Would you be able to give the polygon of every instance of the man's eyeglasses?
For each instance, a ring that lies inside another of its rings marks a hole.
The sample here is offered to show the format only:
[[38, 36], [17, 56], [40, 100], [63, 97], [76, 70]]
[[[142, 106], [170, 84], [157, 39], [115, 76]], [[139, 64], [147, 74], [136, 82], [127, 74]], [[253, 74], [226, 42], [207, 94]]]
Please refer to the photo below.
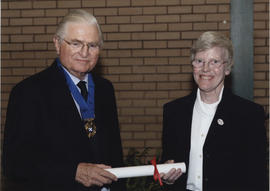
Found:
[[202, 68], [204, 65], [205, 64], [207, 63], [211, 69], [218, 68], [223, 64], [227, 62], [225, 61], [213, 59], [207, 62], [201, 59], [195, 59], [192, 61], [192, 65], [196, 68]]
[[81, 41], [70, 41], [63, 39], [61, 39], [65, 42], [75, 51], [79, 51], [78, 52], [82, 50], [85, 47], [83, 46], [87, 46], [87, 50], [93, 52], [91, 51], [95, 51], [99, 49], [100, 48], [100, 44], [98, 43], [85, 43]]

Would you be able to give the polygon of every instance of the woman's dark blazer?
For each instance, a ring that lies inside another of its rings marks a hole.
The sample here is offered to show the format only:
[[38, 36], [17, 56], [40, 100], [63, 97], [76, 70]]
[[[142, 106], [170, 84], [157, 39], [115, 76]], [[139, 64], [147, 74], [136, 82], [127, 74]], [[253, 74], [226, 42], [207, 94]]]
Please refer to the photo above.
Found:
[[[123, 165], [122, 154], [122, 150], [118, 122], [117, 111], [113, 86], [109, 81], [97, 76], [93, 76], [95, 87], [95, 117], [97, 129], [97, 133], [93, 138], [89, 140], [83, 126], [82, 121], [66, 82], [63, 74], [59, 69], [55, 61], [49, 68], [24, 80], [15, 86], [10, 95], [5, 126], [3, 152], [3, 164], [4, 174], [9, 178], [20, 182], [37, 190], [71, 190], [88, 190], [75, 181], [75, 177], [77, 166], [80, 162], [100, 163], [109, 165], [113, 167], [118, 167]], [[118, 182], [111, 187], [111, 191], [123, 190], [122, 184]]]
[[[203, 147], [203, 191], [260, 191], [266, 190], [267, 179], [266, 150], [267, 146], [266, 131], [264, 124], [264, 111], [262, 107], [252, 102], [235, 95], [228, 89], [224, 88], [222, 99], [218, 106]], [[163, 128], [163, 135], [162, 142], [163, 148], [162, 161], [173, 159], [177, 162], [185, 162], [188, 170], [190, 145], [191, 128], [193, 108], [196, 97], [196, 90], [189, 95], [175, 100], [164, 105]], [[169, 190], [186, 190], [187, 173], [179, 178], [173, 186], [168, 186]], [[220, 126], [217, 119], [222, 119], [224, 124]]]

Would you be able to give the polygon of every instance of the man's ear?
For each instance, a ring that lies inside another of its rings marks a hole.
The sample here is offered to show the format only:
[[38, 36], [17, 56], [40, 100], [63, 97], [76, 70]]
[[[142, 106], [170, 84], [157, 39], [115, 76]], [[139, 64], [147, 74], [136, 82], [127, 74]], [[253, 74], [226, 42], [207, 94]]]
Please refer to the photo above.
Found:
[[53, 40], [56, 50], [58, 56], [60, 53], [60, 42], [59, 37], [55, 36], [54, 36]]

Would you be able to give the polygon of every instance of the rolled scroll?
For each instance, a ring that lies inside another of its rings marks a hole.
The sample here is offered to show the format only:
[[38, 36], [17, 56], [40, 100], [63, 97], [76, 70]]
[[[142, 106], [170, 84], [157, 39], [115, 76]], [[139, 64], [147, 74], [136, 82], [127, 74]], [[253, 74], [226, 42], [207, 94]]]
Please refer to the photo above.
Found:
[[[129, 178], [134, 177], [149, 176], [153, 176], [154, 172], [154, 166], [152, 165], [144, 165], [140, 166], [136, 166], [126, 167], [115, 168], [105, 169], [113, 174], [118, 178]], [[171, 163], [169, 164], [158, 164], [157, 167], [159, 173], [165, 173], [169, 172], [172, 168], [178, 169], [180, 168], [183, 174], [184, 173], [186, 172], [186, 167], [185, 163]]]

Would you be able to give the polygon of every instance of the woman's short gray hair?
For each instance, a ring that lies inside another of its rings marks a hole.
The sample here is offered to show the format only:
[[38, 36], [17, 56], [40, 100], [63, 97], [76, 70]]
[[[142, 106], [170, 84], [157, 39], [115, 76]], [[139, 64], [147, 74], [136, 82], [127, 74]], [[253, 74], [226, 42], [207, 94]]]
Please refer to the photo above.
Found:
[[221, 32], [209, 31], [207, 32], [205, 32], [202, 34], [200, 36], [197, 40], [193, 45], [191, 49], [191, 60], [192, 62], [195, 58], [196, 53], [210, 49], [214, 47], [220, 47], [224, 48], [227, 52], [228, 57], [226, 61], [227, 61], [227, 68], [230, 70], [233, 64], [233, 46], [231, 40], [222, 33]]
[[61, 20], [56, 30], [55, 36], [61, 39], [64, 39], [66, 34], [66, 28], [67, 24], [72, 23], [87, 23], [91, 25], [93, 24], [96, 25], [97, 28], [99, 33], [99, 43], [101, 47], [103, 43], [103, 39], [102, 32], [98, 23], [95, 17], [91, 14], [84, 10], [80, 9], [76, 9], [71, 11]]

